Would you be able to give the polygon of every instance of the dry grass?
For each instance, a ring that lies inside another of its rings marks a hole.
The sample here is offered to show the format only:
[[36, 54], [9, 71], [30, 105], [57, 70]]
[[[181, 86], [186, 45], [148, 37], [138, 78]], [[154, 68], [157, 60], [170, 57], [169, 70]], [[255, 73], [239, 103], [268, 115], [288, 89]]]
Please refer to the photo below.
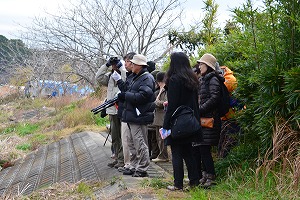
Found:
[[14, 135], [13, 136], [3, 137], [0, 138], [0, 152], [1, 152], [0, 156], [0, 160], [6, 160], [11, 162], [20, 158], [24, 157], [26, 154], [26, 153], [20, 150], [17, 150], [15, 147], [20, 144], [27, 142], [29, 140], [26, 138], [21, 137]]
[[93, 190], [100, 187], [104, 186], [104, 183], [100, 182], [90, 182], [80, 181], [76, 183], [72, 183], [64, 182], [56, 183], [46, 188], [42, 188], [36, 191], [35, 191], [28, 196], [23, 196], [22, 193], [26, 190], [26, 186], [23, 190], [19, 190], [17, 194], [8, 193], [6, 196], [2, 197], [3, 199], [8, 200], [38, 200], [42, 199], [47, 200], [58, 199], [65, 200], [84, 199], [88, 198], [89, 199], [96, 199], [94, 193], [93, 195]]
[[264, 158], [262, 164], [256, 170], [256, 187], [259, 187], [259, 178], [262, 174], [265, 181], [268, 175], [272, 174], [275, 179], [277, 186], [278, 192], [282, 194], [287, 192], [291, 194], [299, 194], [300, 162], [300, 154], [299, 150], [300, 144], [300, 133], [294, 130], [288, 125], [288, 121], [282, 119], [278, 119], [275, 127], [273, 133], [273, 143], [272, 148], [268, 150]]

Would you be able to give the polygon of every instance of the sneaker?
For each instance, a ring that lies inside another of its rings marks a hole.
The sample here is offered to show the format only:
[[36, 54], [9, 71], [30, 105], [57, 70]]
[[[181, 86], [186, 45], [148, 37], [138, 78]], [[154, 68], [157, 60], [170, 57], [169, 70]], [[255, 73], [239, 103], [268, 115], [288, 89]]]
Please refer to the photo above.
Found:
[[123, 171], [123, 175], [133, 175], [135, 171], [134, 169], [126, 169]]
[[183, 191], [183, 189], [178, 187], [169, 185], [168, 187], [167, 185], [167, 189], [171, 191]]
[[124, 163], [120, 162], [118, 162], [115, 166], [114, 164], [114, 168], [118, 168], [117, 169], [120, 167], [124, 167]]
[[146, 172], [135, 171], [135, 173], [131, 176], [134, 177], [148, 177], [148, 173]]
[[108, 163], [107, 167], [108, 166], [112, 168], [119, 162], [116, 160], [111, 163]]
[[151, 160], [154, 162], [168, 162], [170, 160], [166, 159], [156, 158]]
[[118, 167], [118, 171], [121, 172], [125, 172], [123, 171], [129, 170], [129, 168], [123, 167]]

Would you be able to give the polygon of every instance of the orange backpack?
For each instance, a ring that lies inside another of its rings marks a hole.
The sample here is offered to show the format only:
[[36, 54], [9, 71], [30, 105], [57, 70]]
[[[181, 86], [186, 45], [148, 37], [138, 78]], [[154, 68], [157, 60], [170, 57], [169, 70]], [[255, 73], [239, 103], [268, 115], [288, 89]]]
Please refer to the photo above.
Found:
[[230, 94], [236, 89], [237, 85], [237, 81], [233, 74], [232, 70], [231, 70], [226, 66], [220, 66], [221, 69], [223, 73], [224, 79], [225, 77], [225, 81], [224, 83], [228, 90]]
[[[231, 97], [232, 92], [237, 88], [237, 81], [234, 75], [233, 76], [233, 71], [231, 70], [226, 66], [220, 66], [220, 67], [222, 71], [224, 79], [225, 77], [225, 81], [224, 83], [227, 88], [228, 91]], [[227, 113], [226, 113], [224, 117], [222, 117], [222, 120], [226, 120], [232, 118], [233, 114], [234, 116], [234, 111], [231, 107]]]

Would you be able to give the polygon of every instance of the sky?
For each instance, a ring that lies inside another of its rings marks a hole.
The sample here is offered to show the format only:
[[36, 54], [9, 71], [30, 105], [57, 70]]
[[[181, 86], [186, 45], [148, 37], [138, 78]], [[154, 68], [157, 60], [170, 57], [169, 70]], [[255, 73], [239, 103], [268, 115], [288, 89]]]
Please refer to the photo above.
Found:
[[[59, 12], [59, 7], [63, 7], [69, 4], [69, 1], [75, 1], [73, 0], [0, 0], [0, 35], [3, 35], [9, 39], [17, 39], [20, 32], [23, 29], [22, 26], [30, 26], [31, 22], [34, 17], [41, 17], [46, 16], [46, 12], [56, 14]], [[220, 26], [224, 25], [226, 20], [231, 19], [231, 14], [230, 9], [241, 6], [247, 0], [215, 0], [218, 5], [219, 3], [218, 16], [218, 21], [220, 22]], [[184, 4], [186, 12], [186, 17], [184, 21], [192, 24], [197, 19], [201, 19], [203, 16], [201, 9], [204, 7], [203, 0], [187, 0]], [[259, 6], [262, 0], [253, 0], [255, 4]]]

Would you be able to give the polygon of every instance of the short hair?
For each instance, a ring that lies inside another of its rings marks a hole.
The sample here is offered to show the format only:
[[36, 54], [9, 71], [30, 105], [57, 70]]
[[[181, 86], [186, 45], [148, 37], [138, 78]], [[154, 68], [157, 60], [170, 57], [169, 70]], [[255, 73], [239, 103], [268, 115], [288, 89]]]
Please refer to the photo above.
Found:
[[127, 53], [123, 58], [124, 60], [128, 59], [132, 60], [130, 59], [133, 59], [133, 56], [137, 54], [134, 52], [129, 52], [131, 53]]

